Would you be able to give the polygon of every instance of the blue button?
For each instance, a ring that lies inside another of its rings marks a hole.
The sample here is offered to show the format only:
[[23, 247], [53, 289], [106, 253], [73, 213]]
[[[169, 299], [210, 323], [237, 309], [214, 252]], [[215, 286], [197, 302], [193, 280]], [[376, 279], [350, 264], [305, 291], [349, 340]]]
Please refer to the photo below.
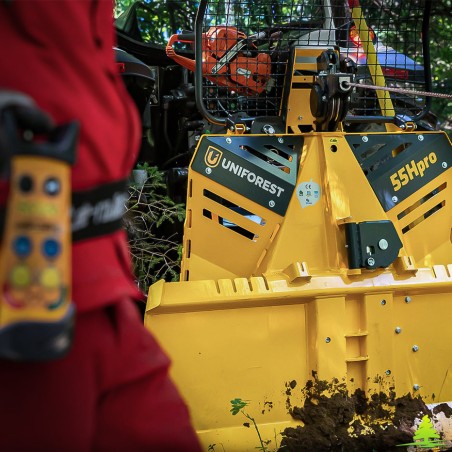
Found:
[[32, 243], [29, 237], [25, 236], [18, 236], [13, 242], [13, 249], [16, 254], [20, 257], [26, 257], [31, 253], [32, 247]]
[[44, 183], [44, 192], [49, 195], [51, 196], [55, 196], [60, 193], [61, 188], [61, 184], [58, 178], [54, 177], [48, 177]]
[[61, 246], [59, 242], [57, 240], [53, 239], [46, 239], [43, 243], [42, 247], [42, 251], [45, 256], [49, 258], [54, 258], [58, 256], [61, 250]]

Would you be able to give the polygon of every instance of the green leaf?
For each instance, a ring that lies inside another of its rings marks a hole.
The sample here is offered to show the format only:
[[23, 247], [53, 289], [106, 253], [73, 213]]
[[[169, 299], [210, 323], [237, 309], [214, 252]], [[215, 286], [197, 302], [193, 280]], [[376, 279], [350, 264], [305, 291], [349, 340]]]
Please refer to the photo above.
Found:
[[231, 400], [231, 408], [230, 412], [234, 415], [238, 414], [241, 410], [249, 404], [249, 401], [245, 401], [240, 398], [236, 398], [236, 399]]

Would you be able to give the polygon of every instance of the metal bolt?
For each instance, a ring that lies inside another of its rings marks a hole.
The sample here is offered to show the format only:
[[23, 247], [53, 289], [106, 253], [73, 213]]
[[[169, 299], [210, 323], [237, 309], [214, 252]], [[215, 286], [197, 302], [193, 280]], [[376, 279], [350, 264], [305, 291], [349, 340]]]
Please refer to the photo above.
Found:
[[321, 100], [324, 102], [326, 102], [327, 101], [327, 97], [326, 96], [322, 96]]
[[275, 203], [272, 199], [271, 201], [270, 199], [269, 204], [270, 207], [274, 207], [275, 205]]
[[391, 376], [391, 369], [390, 371], [389, 369], [385, 371], [385, 374], [389, 376], [390, 374]]
[[386, 305], [386, 300], [384, 299], [382, 300], [380, 301], [382, 302], [380, 302], [382, 306]]
[[414, 384], [413, 387], [414, 390], [417, 391], [420, 389], [420, 385], [416, 384]]
[[362, 139], [362, 141], [366, 143], [367, 141], [368, 143], [368, 137], [367, 136], [363, 136]]
[[302, 115], [299, 115], [298, 118], [298, 120], [302, 120], [303, 119]]
[[442, 162], [442, 166], [443, 168], [447, 168], [448, 166], [447, 162]]
[[410, 303], [412, 301], [411, 297], [407, 296], [405, 298], [405, 302], [408, 303]]
[[424, 140], [424, 136], [422, 135], [418, 135], [418, 139], [419, 141], [423, 141]]
[[234, 126], [230, 126], [229, 129], [230, 131], [234, 131]]
[[393, 196], [392, 199], [393, 202], [396, 203], [398, 202], [398, 197], [397, 196]]
[[267, 124], [262, 127], [262, 131], [267, 134], [273, 135], [275, 132], [275, 130], [273, 126], [269, 124]]
[[326, 337], [325, 341], [326, 343], [330, 343], [331, 342], [331, 338], [330, 337]]
[[367, 264], [370, 266], [374, 266], [375, 264], [375, 259], [371, 257], [370, 256], [367, 260]]
[[226, 137], [226, 143], [231, 144], [232, 143], [232, 139], [228, 137], [227, 139]]
[[278, 140], [278, 142], [282, 144], [283, 142], [284, 144], [284, 139], [281, 137], [279, 137]]
[[395, 329], [395, 333], [398, 334], [400, 334], [402, 330], [401, 327], [397, 326]]
[[417, 352], [419, 350], [419, 346], [415, 345], [412, 347], [413, 352]]
[[387, 240], [385, 239], [380, 239], [378, 243], [378, 245], [381, 250], [385, 250], [387, 249], [389, 245]]

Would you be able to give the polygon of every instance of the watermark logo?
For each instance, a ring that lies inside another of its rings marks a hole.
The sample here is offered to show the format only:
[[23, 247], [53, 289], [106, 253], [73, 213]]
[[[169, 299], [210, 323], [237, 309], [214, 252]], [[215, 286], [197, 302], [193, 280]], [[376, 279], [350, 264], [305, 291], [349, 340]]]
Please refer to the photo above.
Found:
[[413, 437], [414, 442], [410, 443], [401, 444], [397, 445], [398, 447], [409, 446], [413, 446], [419, 449], [427, 449], [436, 451], [440, 451], [443, 447], [447, 447], [446, 441], [441, 440], [439, 434], [434, 427], [430, 419], [427, 415], [424, 415]]

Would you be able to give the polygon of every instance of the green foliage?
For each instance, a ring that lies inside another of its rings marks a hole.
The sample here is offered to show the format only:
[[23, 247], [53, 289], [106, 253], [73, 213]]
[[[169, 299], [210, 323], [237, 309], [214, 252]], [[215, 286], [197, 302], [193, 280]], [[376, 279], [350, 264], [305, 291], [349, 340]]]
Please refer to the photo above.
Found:
[[[255, 448], [263, 452], [267, 452], [269, 451], [268, 447], [272, 440], [263, 440], [260, 433], [258, 426], [254, 418], [250, 416], [247, 412], [244, 411], [244, 408], [248, 406], [250, 402], [246, 400], [240, 398], [236, 398], [230, 401], [231, 405], [230, 411], [232, 415], [236, 415], [240, 413], [252, 422], [258, 436], [260, 445]], [[276, 432], [275, 434], [275, 450], [278, 450], [277, 440], [276, 437]], [[243, 426], [250, 427], [250, 423], [245, 423]]]
[[[430, 45], [432, 64], [432, 74], [434, 87], [434, 91], [448, 94], [452, 94], [452, 48], [450, 44], [452, 39], [452, 0], [443, 0], [441, 1], [433, 2], [433, 16], [431, 20], [430, 33]], [[443, 129], [452, 133], [452, 100], [437, 99], [433, 99], [432, 110], [437, 114]]]
[[230, 413], [231, 411], [232, 415], [236, 415], [245, 407], [249, 404], [249, 401], [245, 401], [239, 398], [238, 398], [231, 400], [231, 408]]
[[164, 279], [168, 281], [176, 281], [179, 277], [181, 252], [181, 238], [176, 235], [174, 226], [183, 222], [185, 214], [185, 206], [181, 204], [176, 204], [167, 196], [163, 173], [154, 167], [144, 164], [137, 167], [145, 177], [143, 182], [132, 181], [129, 187], [129, 199], [124, 217], [124, 225], [128, 235], [134, 271], [140, 289], [146, 294], [150, 285], [160, 279]]
[[[193, 30], [198, 2], [194, 0], [153, 0], [141, 0], [139, 8], [139, 25], [142, 41], [157, 44], [166, 45], [170, 36], [173, 34], [180, 33], [185, 30]], [[114, 12], [114, 16], [117, 17], [136, 1], [134, 0], [116, 0]]]

